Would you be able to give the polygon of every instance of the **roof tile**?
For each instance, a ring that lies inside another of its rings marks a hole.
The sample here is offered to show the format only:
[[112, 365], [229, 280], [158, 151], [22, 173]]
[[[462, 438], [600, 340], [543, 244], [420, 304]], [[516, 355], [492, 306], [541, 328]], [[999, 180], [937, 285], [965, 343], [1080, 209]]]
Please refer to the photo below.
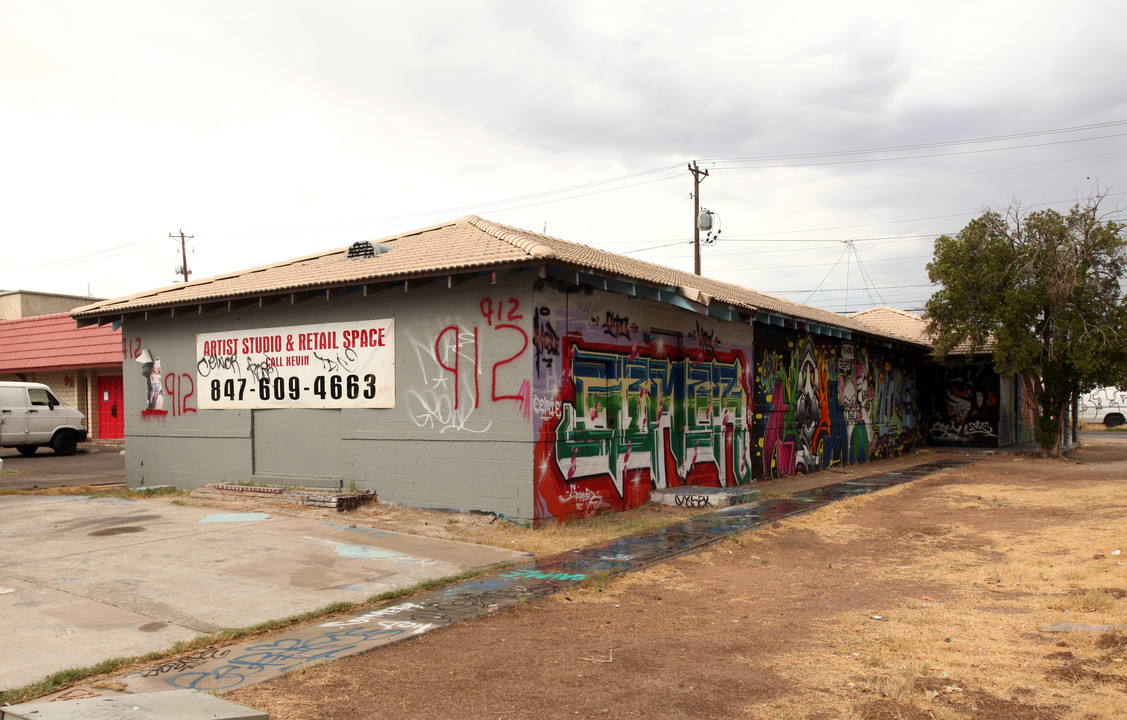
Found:
[[[918, 344], [930, 346], [934, 344], [933, 335], [928, 331], [929, 322], [920, 315], [889, 306], [880, 306], [853, 313], [848, 316], [862, 322], [882, 334], [906, 340]], [[971, 355], [971, 341], [965, 341], [951, 350], [951, 355], [956, 356]], [[978, 352], [984, 352], [990, 348], [989, 344], [988, 347]]]
[[483, 271], [492, 268], [549, 264], [620, 278], [678, 292], [701, 303], [721, 302], [746, 312], [771, 312], [804, 321], [918, 343], [920, 339], [886, 332], [847, 316], [752, 290], [743, 287], [545, 235], [494, 223], [475, 216], [471, 216], [380, 240], [392, 250], [370, 258], [347, 260], [347, 247], [96, 303], [71, 311], [80, 320], [104, 319], [130, 312], [354, 284], [397, 280], [459, 272]]
[[107, 367], [120, 365], [122, 361], [122, 344], [120, 331], [108, 326], [94, 326], [79, 328], [69, 313], [56, 314], [4, 321], [0, 321], [0, 372], [42, 371], [62, 368]]

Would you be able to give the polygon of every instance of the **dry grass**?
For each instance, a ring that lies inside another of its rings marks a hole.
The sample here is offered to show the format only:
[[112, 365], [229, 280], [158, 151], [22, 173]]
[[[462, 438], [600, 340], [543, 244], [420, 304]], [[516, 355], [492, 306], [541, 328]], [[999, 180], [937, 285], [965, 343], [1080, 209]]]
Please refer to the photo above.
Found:
[[[760, 718], [886, 720], [893, 718], [956, 720], [1073, 720], [1127, 716], [1127, 633], [1046, 633], [1039, 629], [1064, 619], [1095, 625], [1127, 621], [1127, 557], [1112, 554], [1127, 538], [1124, 519], [1127, 515], [1127, 452], [1122, 460], [1101, 465], [1000, 458], [876, 494], [856, 497], [728, 540], [696, 554], [613, 579], [604, 579], [514, 611], [544, 613], [555, 620], [554, 641], [540, 623], [506, 622], [490, 629], [511, 643], [566, 642], [567, 620], [581, 621], [585, 614], [607, 620], [605, 642], [583, 647], [576, 661], [582, 674], [606, 667], [608, 682], [622, 688], [657, 683], [657, 693], [675, 693], [670, 679], [732, 670], [764, 688], [755, 701], [740, 693], [735, 717]], [[715, 625], [717, 607], [754, 627], [754, 642], [720, 632], [707, 651], [677, 657], [676, 674], [651, 676], [649, 667], [629, 669], [627, 649], [642, 627], [653, 638]], [[279, 708], [278, 719], [312, 717], [305, 701], [326, 689], [342, 694], [394, 671], [394, 663], [372, 663], [367, 674], [334, 685], [328, 680], [344, 674], [327, 671], [281, 706], [263, 701], [262, 707]], [[537, 684], [519, 685], [520, 673], [511, 673], [479, 690], [500, 698], [524, 691], [521, 717], [564, 716], [546, 711]], [[582, 532], [564, 527], [534, 531], [506, 528], [499, 537], [518, 540], [528, 531], [577, 543]], [[663, 601], [663, 618], [656, 626], [644, 625], [636, 611], [653, 605]], [[768, 590], [742, 594], [731, 590], [734, 574]], [[436, 638], [432, 651], [410, 656], [415, 660], [441, 657], [448, 649]], [[489, 635], [460, 638], [475, 653]], [[621, 620], [610, 606], [620, 604], [634, 621]], [[585, 603], [576, 616], [558, 609]], [[536, 664], [539, 654], [515, 655]]]
[[[803, 688], [807, 699], [781, 698], [773, 705], [754, 708], [754, 717], [808, 717], [823, 707], [851, 708], [851, 714], [831, 717], [861, 717], [862, 700], [878, 698], [910, 706], [933, 718], [963, 718], [969, 701], [959, 698], [966, 688], [981, 688], [997, 698], [1020, 698], [1025, 705], [1052, 709], [1061, 720], [1127, 715], [1127, 629], [1120, 632], [1124, 642], [1110, 654], [1097, 646], [1117, 643], [1099, 632], [1045, 633], [1038, 630], [1060, 620], [1092, 625], [1123, 623], [1127, 618], [1127, 557], [1114, 551], [1127, 548], [1127, 482], [1109, 480], [1086, 481], [1082, 467], [1054, 465], [1049, 472], [1032, 460], [1019, 468], [1025, 482], [952, 484], [928, 496], [925, 518], [953, 510], [967, 516], [967, 522], [945, 525], [941, 533], [913, 538], [916, 550], [914, 561], [893, 563], [877, 558], [855, 560], [860, 582], [914, 579], [937, 588], [924, 597], [905, 597], [894, 605], [830, 617], [822, 624], [818, 643], [775, 660], [773, 670]], [[772, 532], [735, 541], [747, 549], [770, 545], [771, 536], [801, 530], [830, 545], [880, 541], [880, 531], [856, 525], [853, 512], [875, 502], [876, 496], [854, 498], [785, 523]], [[1010, 529], [991, 529], [986, 514], [1006, 511], [1024, 517]], [[939, 679], [921, 687], [918, 677]]]
[[561, 524], [552, 524], [539, 528], [531, 528], [500, 521], [490, 524], [459, 525], [450, 538], [458, 541], [492, 545], [525, 551], [538, 556], [553, 555], [625, 535], [666, 525], [686, 517], [701, 514], [701, 510], [690, 510], [661, 506], [647, 506], [626, 512], [602, 515]]
[[[114, 497], [139, 499], [160, 496], [173, 496], [187, 493], [171, 488], [164, 488], [154, 491], [139, 491], [126, 488], [122, 485], [78, 485], [76, 486], [61, 486], [46, 488], [22, 489], [6, 489], [0, 490], [0, 495], [30, 495], [41, 496], [78, 495], [88, 495], [94, 497]], [[12, 471], [13, 475], [23, 471]], [[8, 474], [7, 470], [2, 474]]]
[[601, 603], [613, 602], [637, 588], [657, 585], [670, 590], [694, 590], [695, 586], [676, 565], [668, 564], [659, 564], [641, 571], [629, 573], [606, 582], [581, 585], [567, 591], [552, 596], [544, 601], [568, 604]]
[[551, 524], [538, 528], [527, 527], [490, 514], [420, 509], [390, 504], [376, 503], [363, 506], [346, 514], [257, 497], [224, 499], [212, 498], [179, 498], [171, 502], [235, 510], [256, 510], [278, 515], [289, 515], [309, 518], [319, 516], [330, 522], [382, 529], [468, 543], [488, 545], [526, 552], [539, 556], [552, 555], [624, 535], [668, 524], [703, 511], [656, 505], [648, 505], [626, 512], [605, 514], [561, 524]]

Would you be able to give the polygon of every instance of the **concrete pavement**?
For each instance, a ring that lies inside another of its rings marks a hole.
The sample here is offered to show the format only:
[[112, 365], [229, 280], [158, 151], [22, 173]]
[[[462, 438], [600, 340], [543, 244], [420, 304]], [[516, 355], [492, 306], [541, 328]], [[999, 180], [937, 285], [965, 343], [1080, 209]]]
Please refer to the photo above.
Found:
[[147, 720], [269, 720], [269, 715], [196, 691], [172, 691], [139, 695], [95, 697], [52, 703], [30, 703], [0, 707], [0, 720], [122, 720], [126, 718], [135, 718]]
[[379, 593], [529, 555], [508, 550], [349, 526], [345, 517], [335, 522], [272, 516], [266, 513], [224, 513], [206, 508], [151, 503], [138, 500], [76, 496], [0, 496], [0, 690], [29, 684], [59, 670], [95, 664], [106, 659], [166, 650], [175, 642], [220, 629], [243, 627], [318, 609], [339, 601], [359, 602]]

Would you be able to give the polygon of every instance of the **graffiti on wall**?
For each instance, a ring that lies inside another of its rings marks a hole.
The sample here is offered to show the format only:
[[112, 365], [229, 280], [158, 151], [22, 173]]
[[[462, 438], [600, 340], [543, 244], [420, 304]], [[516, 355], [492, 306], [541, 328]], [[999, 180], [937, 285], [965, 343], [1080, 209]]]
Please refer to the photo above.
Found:
[[549, 308], [540, 307], [535, 311], [533, 329], [534, 369], [537, 379], [542, 375], [556, 377], [560, 361], [560, 338], [551, 321]]
[[968, 364], [940, 369], [933, 387], [931, 417], [927, 436], [932, 443], [950, 445], [996, 445], [998, 441], [1000, 402], [1000, 377], [989, 365]]
[[767, 347], [757, 350], [755, 393], [756, 424], [760, 439], [756, 456], [764, 476], [775, 477], [808, 473], [834, 466], [893, 456], [904, 451], [920, 440], [919, 417], [912, 370], [875, 356], [868, 349], [851, 343], [817, 339], [807, 334], [783, 348]]
[[533, 404], [537, 443], [535, 520], [581, 516], [609, 509], [627, 509], [645, 503], [651, 489], [687, 485], [732, 486], [752, 481], [750, 401], [750, 366], [745, 349], [727, 345], [713, 332], [698, 324], [683, 336], [670, 331], [643, 331], [631, 317], [611, 310], [584, 308], [555, 318], [551, 307], [536, 308], [536, 391]]
[[[483, 400], [507, 405], [517, 410], [526, 421], [532, 417], [532, 389], [524, 368], [515, 363], [526, 354], [530, 344], [528, 333], [520, 324], [525, 318], [518, 298], [486, 298], [479, 303], [480, 317], [460, 320], [442, 328], [434, 335], [419, 334], [408, 336], [409, 345], [420, 369], [421, 382], [406, 391], [408, 412], [415, 425], [444, 433], [448, 431], [478, 433], [487, 432], [492, 426], [492, 420], [474, 418]], [[483, 360], [483, 350], [493, 345], [512, 349], [502, 351], [503, 357]], [[538, 359], [542, 351], [537, 344], [534, 331], [534, 351]]]
[[[132, 338], [122, 338], [123, 357], [141, 364], [140, 376], [144, 378], [145, 405], [142, 411], [142, 417], [164, 419], [170, 414], [175, 417], [188, 413], [196, 413], [195, 382], [192, 375], [162, 369], [160, 358], [147, 349], [140, 337]], [[165, 400], [170, 401], [170, 410], [165, 409]]]
[[146, 411], [163, 411], [164, 399], [164, 387], [161, 379], [162, 373], [160, 356], [153, 358], [147, 349], [136, 360], [142, 364], [141, 374], [145, 377], [147, 398]]

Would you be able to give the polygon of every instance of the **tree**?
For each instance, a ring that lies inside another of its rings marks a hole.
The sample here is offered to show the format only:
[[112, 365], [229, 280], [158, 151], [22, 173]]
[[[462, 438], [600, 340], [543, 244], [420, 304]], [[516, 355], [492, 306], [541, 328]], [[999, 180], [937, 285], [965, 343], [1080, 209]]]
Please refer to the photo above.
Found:
[[1039, 420], [1034, 436], [1046, 456], [1059, 456], [1062, 421], [1074, 397], [1099, 385], [1127, 385], [1127, 304], [1123, 284], [1127, 262], [1125, 225], [1099, 215], [1100, 194], [1083, 203], [1077, 203], [1066, 216], [1053, 210], [1024, 213], [1016, 203], [1003, 214], [991, 210], [971, 222], [954, 237], [943, 235], [935, 241], [933, 259], [927, 266], [931, 281], [943, 285], [925, 304], [938, 358], [944, 360], [957, 348], [973, 353], [991, 351], [996, 370], [1003, 375], [1024, 375], [1038, 380]]

